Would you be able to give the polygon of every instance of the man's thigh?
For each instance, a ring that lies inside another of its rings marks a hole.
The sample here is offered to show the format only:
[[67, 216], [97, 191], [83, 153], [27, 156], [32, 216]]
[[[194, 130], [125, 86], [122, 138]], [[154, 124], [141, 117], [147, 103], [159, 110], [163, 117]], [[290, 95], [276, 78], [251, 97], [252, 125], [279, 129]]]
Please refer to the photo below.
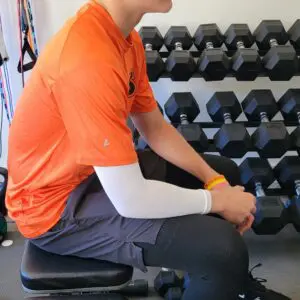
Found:
[[[156, 220], [136, 219], [125, 218], [119, 215], [115, 208], [103, 189], [96, 174], [93, 174], [73, 191], [69, 197], [65, 210], [58, 224], [39, 238], [32, 240], [34, 244], [43, 249], [50, 252], [62, 255], [72, 255], [84, 258], [91, 258], [109, 261], [131, 265], [140, 269], [145, 270], [141, 248], [137, 247], [136, 243], [142, 243], [155, 244], [158, 233], [165, 220], [160, 219]], [[169, 182], [181, 186], [196, 188], [200, 188], [204, 186], [200, 181], [179, 168], [175, 168], [174, 172], [170, 168], [174, 167], [152, 152], [147, 151], [139, 154], [139, 161], [145, 178]], [[226, 176], [225, 170], [232, 173], [234, 167], [229, 160], [213, 156], [204, 156], [207, 162], [219, 172]], [[172, 176], [168, 177], [171, 171]]]
[[117, 211], [103, 189], [96, 174], [93, 174], [72, 192], [67, 202], [67, 205], [60, 221], [50, 230], [45, 234], [36, 239], [31, 240], [35, 245], [44, 250], [53, 253], [61, 255], [70, 255], [85, 258], [90, 258], [131, 265], [144, 271], [146, 270], [142, 255], [142, 249], [136, 246], [136, 242], [154, 244], [158, 233], [164, 221], [161, 219], [155, 220], [123, 218]]
[[[203, 188], [204, 184], [197, 178], [183, 170], [159, 157], [157, 154], [150, 150], [139, 153], [139, 159], [141, 167], [143, 173], [145, 178], [150, 179], [163, 181], [179, 186], [186, 188], [199, 189]], [[221, 156], [205, 154], [199, 154], [214, 170], [221, 174], [225, 176], [232, 186], [241, 184], [240, 178], [240, 174], [239, 169], [235, 162], [228, 158]]]

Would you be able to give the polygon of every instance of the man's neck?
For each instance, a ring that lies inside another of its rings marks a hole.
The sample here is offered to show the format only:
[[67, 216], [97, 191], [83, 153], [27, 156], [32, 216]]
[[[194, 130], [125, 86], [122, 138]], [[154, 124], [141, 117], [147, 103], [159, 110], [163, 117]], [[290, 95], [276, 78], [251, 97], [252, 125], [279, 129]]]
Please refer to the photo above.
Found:
[[117, 26], [119, 27], [125, 38], [127, 38], [136, 25], [138, 24], [141, 19], [143, 15], [141, 12], [135, 12], [127, 7], [124, 7], [121, 0], [119, 3], [117, 1], [101, 0], [97, 0], [97, 2], [105, 8], [111, 16]]

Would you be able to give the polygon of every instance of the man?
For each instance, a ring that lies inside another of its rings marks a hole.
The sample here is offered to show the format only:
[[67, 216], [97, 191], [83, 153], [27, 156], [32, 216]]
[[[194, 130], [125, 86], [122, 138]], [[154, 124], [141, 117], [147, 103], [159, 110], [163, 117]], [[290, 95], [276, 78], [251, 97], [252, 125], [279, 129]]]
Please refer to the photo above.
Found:
[[[52, 253], [104, 260], [131, 265], [145, 271], [147, 266], [160, 266], [188, 271], [191, 276], [191, 282], [184, 295], [184, 299], [226, 300], [230, 299], [288, 299], [267, 289], [248, 276], [248, 252], [240, 234], [250, 228], [255, 210], [255, 198], [238, 186], [239, 177], [236, 165], [227, 159], [213, 156], [199, 156], [185, 141], [172, 126], [165, 121], [159, 111], [147, 78], [143, 45], [134, 28], [145, 13], [170, 11], [172, 0], [99, 0], [89, 2], [63, 28], [49, 43], [43, 51], [18, 103], [9, 138], [9, 182], [6, 202], [10, 215], [16, 222], [21, 233], [39, 247]], [[134, 149], [131, 132], [127, 126], [128, 116], [132, 119], [136, 127], [154, 151], [137, 154]], [[198, 183], [194, 187], [180, 186], [180, 182], [188, 182], [187, 178], [198, 178]], [[169, 161], [166, 169], [164, 161]], [[220, 215], [221, 219], [210, 214]]]

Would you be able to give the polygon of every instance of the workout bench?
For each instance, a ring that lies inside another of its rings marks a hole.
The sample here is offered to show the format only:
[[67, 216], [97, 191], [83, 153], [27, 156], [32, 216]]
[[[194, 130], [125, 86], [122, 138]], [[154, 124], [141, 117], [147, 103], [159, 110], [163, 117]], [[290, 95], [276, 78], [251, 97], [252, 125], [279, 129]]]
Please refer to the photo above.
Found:
[[139, 280], [132, 282], [133, 268], [128, 266], [101, 261], [55, 255], [41, 250], [29, 242], [26, 242], [20, 270], [22, 284], [24, 291], [35, 297], [26, 299], [39, 300], [80, 300], [98, 300], [102, 299], [111, 300], [126, 300], [125, 295], [148, 295], [148, 285], [147, 281]]

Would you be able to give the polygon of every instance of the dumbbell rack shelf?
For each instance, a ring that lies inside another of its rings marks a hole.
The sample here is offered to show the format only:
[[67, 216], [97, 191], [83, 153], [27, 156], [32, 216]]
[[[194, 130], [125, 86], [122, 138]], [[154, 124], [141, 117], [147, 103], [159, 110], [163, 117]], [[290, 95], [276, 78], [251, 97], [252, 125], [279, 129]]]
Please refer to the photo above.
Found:
[[[201, 56], [202, 52], [200, 51], [190, 51], [190, 52], [194, 58], [199, 58]], [[162, 58], [168, 58], [171, 52], [165, 51], [158, 52]], [[228, 57], [232, 57], [235, 53], [237, 51], [233, 50], [226, 50], [228, 51], [224, 51], [227, 55]], [[265, 56], [268, 52], [269, 51], [263, 50], [258, 50], [258, 52], [261, 57]], [[299, 56], [300, 58], [300, 49], [295, 49], [298, 57]]]
[[[216, 129], [221, 127], [224, 123], [220, 122], [193, 122], [200, 124], [202, 128], [212, 129], [216, 128]], [[262, 122], [254, 121], [236, 121], [235, 124], [243, 124], [246, 128], [250, 128], [259, 127], [261, 123]], [[284, 123], [286, 127], [298, 127], [299, 125], [300, 124], [296, 121], [289, 121], [285, 120], [283, 121], [281, 120], [279, 121]], [[173, 126], [176, 127], [180, 125], [180, 124], [173, 123]], [[271, 121], [271, 123], [276, 123], [276, 121]]]
[[[209, 144], [209, 148], [205, 151], [211, 153], [219, 152], [216, 148], [214, 144], [214, 141], [212, 140], [208, 140]], [[248, 150], [248, 152], [257, 152], [257, 149], [253, 147], [250, 147]], [[295, 147], [291, 147], [290, 146], [289, 151], [296, 151], [299, 150]], [[235, 157], [231, 157], [229, 158], [233, 158]]]
[[[226, 78], [232, 78], [236, 77], [233, 73], [232, 71], [228, 71], [228, 74], [227, 72]], [[256, 77], [259, 78], [268, 77], [268, 74], [266, 72], [262, 72]], [[199, 73], [195, 72], [191, 78], [203, 78], [203, 76]], [[162, 78], [169, 78], [171, 77], [169, 73], [165, 72], [159, 77]], [[300, 76], [300, 71], [296, 73], [295, 73], [294, 77]], [[151, 81], [149, 82], [153, 82], [155, 81]]]

